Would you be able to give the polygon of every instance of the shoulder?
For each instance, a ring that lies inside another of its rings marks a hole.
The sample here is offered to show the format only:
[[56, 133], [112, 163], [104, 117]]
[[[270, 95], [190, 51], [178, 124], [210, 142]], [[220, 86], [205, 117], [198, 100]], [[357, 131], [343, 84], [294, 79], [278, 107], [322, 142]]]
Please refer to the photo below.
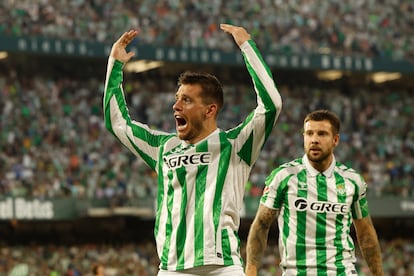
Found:
[[298, 158], [293, 160], [292, 160], [279, 166], [276, 170], [282, 171], [286, 173], [295, 173], [298, 171], [299, 171], [304, 168], [303, 158]]
[[298, 158], [283, 164], [274, 169], [269, 176], [268, 179], [280, 178], [284, 178], [290, 175], [294, 175], [305, 169], [305, 165], [303, 164], [303, 160], [302, 158]]
[[171, 133], [171, 134], [162, 135], [159, 137], [160, 141], [160, 145], [159, 146], [163, 147], [163, 151], [166, 152], [170, 151], [171, 150], [181, 144], [182, 142], [178, 137], [176, 134]]
[[336, 162], [335, 167], [335, 173], [336, 173], [345, 178], [351, 180], [356, 183], [365, 183], [365, 181], [363, 177], [359, 172], [352, 168], [351, 167], [339, 162]]

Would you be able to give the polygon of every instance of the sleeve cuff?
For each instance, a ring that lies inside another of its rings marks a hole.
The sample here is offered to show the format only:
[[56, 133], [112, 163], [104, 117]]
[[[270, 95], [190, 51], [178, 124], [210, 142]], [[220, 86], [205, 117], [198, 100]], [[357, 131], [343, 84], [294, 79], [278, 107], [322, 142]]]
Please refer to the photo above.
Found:
[[244, 42], [240, 45], [240, 49], [244, 52], [249, 48], [250, 42], [252, 40], [248, 40]]
[[108, 63], [108, 64], [112, 64], [116, 67], [121, 67], [121, 69], [124, 65], [125, 64], [111, 56], [109, 56]]

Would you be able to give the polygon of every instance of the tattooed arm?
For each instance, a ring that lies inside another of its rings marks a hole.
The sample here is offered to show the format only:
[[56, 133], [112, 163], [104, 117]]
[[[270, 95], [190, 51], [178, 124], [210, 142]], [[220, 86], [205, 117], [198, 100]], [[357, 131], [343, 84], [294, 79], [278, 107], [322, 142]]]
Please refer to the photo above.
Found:
[[362, 219], [355, 219], [354, 224], [356, 232], [357, 237], [361, 251], [368, 265], [372, 275], [378, 276], [383, 276], [384, 274], [381, 255], [381, 251], [376, 231], [373, 225], [370, 217], [369, 216]]
[[246, 252], [247, 257], [246, 264], [246, 276], [256, 276], [258, 269], [260, 265], [263, 253], [267, 245], [268, 234], [270, 229], [271, 225], [276, 218], [279, 210], [269, 208], [261, 204], [260, 205], [258, 211], [250, 229], [247, 241]]

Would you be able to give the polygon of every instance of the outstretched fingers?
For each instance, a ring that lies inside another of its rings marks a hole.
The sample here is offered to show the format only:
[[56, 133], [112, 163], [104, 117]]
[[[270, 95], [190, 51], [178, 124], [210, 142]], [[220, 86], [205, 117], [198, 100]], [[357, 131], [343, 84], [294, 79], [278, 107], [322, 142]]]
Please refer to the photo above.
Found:
[[118, 42], [120, 46], [125, 47], [131, 43], [131, 42], [138, 34], [138, 30], [131, 30], [127, 32], [124, 32], [120, 38], [118, 39], [117, 44]]
[[137, 30], [131, 30], [122, 34], [118, 40], [113, 44], [110, 55], [114, 58], [122, 62], [127, 62], [135, 55], [134, 52], [126, 52], [126, 48], [134, 39], [138, 34], [140, 32]]
[[232, 25], [228, 24], [220, 24], [220, 28], [227, 33], [228, 33], [232, 35], [237, 45], [240, 47], [243, 43], [251, 38], [250, 34], [242, 27]]

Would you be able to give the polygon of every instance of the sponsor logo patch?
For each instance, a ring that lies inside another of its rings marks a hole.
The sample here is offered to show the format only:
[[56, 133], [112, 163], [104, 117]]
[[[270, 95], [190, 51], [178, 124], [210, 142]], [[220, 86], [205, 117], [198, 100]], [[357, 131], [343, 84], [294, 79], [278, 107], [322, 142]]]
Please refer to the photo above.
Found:
[[162, 157], [164, 161], [170, 169], [175, 169], [184, 166], [205, 165], [209, 164], [211, 161], [212, 152], [198, 152], [197, 153], [178, 155], [174, 155], [166, 157]]
[[306, 199], [302, 198], [298, 198], [294, 203], [294, 205], [297, 211], [311, 211], [319, 213], [345, 214], [349, 212], [349, 208], [347, 204], [330, 202], [318, 201], [308, 202]]

